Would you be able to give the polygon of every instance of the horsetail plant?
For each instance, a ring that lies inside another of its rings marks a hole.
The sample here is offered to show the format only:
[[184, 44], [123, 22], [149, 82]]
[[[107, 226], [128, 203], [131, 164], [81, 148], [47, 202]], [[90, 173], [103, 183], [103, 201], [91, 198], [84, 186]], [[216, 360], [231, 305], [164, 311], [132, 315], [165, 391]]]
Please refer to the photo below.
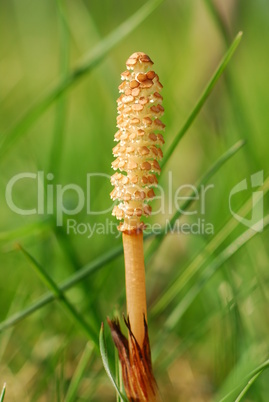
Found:
[[122, 232], [124, 252], [127, 308], [127, 318], [125, 322], [128, 329], [129, 339], [128, 341], [121, 332], [118, 320], [108, 320], [114, 342], [118, 350], [122, 369], [123, 380], [127, 396], [130, 401], [162, 401], [159, 392], [152, 370], [151, 355], [148, 334], [144, 259], [143, 244], [143, 231], [145, 224], [141, 220], [142, 215], [148, 217], [151, 213], [151, 208], [148, 203], [155, 196], [153, 188], [158, 182], [155, 174], [160, 174], [160, 166], [158, 162], [163, 156], [161, 148], [164, 142], [163, 135], [158, 131], [163, 131], [165, 126], [160, 119], [164, 111], [160, 92], [162, 88], [158, 75], [152, 70], [153, 61], [146, 54], [139, 52], [131, 55], [126, 63], [128, 69], [121, 74], [122, 83], [119, 88], [121, 94], [117, 101], [118, 107], [117, 127], [119, 129], [115, 135], [115, 139], [118, 143], [113, 149], [113, 153], [116, 158], [112, 164], [113, 169], [118, 171], [111, 177], [111, 182], [115, 187], [111, 193], [111, 198], [120, 202], [114, 208], [112, 214], [122, 221], [117, 229]]

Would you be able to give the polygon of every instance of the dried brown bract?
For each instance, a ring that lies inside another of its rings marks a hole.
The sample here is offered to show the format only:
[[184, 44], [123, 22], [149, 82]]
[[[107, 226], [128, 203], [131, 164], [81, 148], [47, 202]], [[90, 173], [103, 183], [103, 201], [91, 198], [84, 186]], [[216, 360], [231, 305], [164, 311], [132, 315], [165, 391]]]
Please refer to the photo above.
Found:
[[140, 347], [131, 329], [131, 326], [129, 320], [124, 319], [128, 330], [129, 342], [122, 333], [119, 322], [117, 319], [111, 321], [108, 317], [107, 321], [110, 327], [112, 336], [114, 343], [117, 348], [122, 368], [122, 375], [127, 397], [131, 402], [160, 401], [158, 388], [153, 374], [151, 362], [151, 356], [147, 324], [144, 318], [144, 339], [142, 347]]

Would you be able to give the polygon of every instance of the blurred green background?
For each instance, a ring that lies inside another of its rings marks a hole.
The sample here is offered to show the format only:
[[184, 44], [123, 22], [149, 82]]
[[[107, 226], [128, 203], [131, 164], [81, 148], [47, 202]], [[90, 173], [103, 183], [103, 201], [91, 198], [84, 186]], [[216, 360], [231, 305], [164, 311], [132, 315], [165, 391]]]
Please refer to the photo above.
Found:
[[[0, 204], [0, 301], [0, 385], [7, 383], [6, 401], [115, 401], [116, 396], [102, 365], [98, 352], [89, 344], [86, 349], [87, 337], [55, 300], [23, 318], [23, 310], [37, 301], [48, 289], [32, 269], [27, 258], [15, 245], [21, 244], [58, 284], [69, 278], [90, 262], [98, 268], [66, 292], [70, 301], [92, 327], [97, 337], [102, 320], [125, 311], [123, 257], [106, 257], [110, 251], [117, 253], [122, 241], [117, 233], [81, 233], [67, 232], [68, 218], [95, 228], [110, 221], [116, 223], [110, 212], [89, 214], [86, 207], [72, 217], [65, 214], [62, 227], [55, 226], [55, 216], [47, 213], [20, 215], [11, 210], [6, 199], [7, 184], [16, 174], [44, 172], [45, 200], [53, 189], [53, 207], [56, 212], [57, 187], [75, 184], [85, 192], [91, 212], [111, 208], [110, 192], [112, 188], [107, 178], [93, 177], [87, 190], [87, 174], [111, 175], [113, 137], [116, 130], [116, 102], [121, 73], [130, 54], [138, 50], [149, 54], [163, 85], [165, 136], [164, 154], [187, 119], [218, 64], [239, 31], [243, 31], [242, 41], [209, 98], [163, 170], [160, 183], [165, 192], [165, 213], [152, 216], [149, 221], [163, 224], [173, 216], [168, 209], [169, 171], [173, 178], [172, 193], [181, 185], [195, 183], [221, 155], [241, 138], [247, 142], [208, 182], [214, 186], [206, 195], [205, 214], [201, 214], [201, 201], [196, 200], [190, 209], [199, 213], [183, 217], [182, 222], [194, 223], [199, 218], [213, 225], [214, 234], [168, 234], [156, 248], [150, 239], [146, 241], [149, 324], [155, 373], [165, 401], [199, 402], [220, 400], [231, 391], [236, 391], [223, 400], [234, 401], [246, 384], [252, 370], [268, 359], [269, 345], [269, 269], [268, 234], [265, 229], [256, 234], [234, 218], [229, 209], [229, 193], [236, 184], [247, 178], [248, 188], [232, 198], [232, 207], [235, 212], [253, 196], [249, 176], [262, 170], [264, 178], [264, 218], [268, 212], [267, 182], [269, 149], [268, 130], [269, 3], [265, 0], [163, 0], [152, 12], [142, 8], [141, 21], [127, 36], [117, 28], [125, 22], [127, 31], [134, 21], [127, 20], [144, 5], [144, 1], [102, 0], [0, 0], [0, 133], [1, 181]], [[14, 203], [24, 209], [37, 208], [37, 180], [27, 178], [14, 184]], [[268, 401], [269, 390], [268, 373], [265, 369], [242, 400], [255, 402]], [[65, 209], [75, 209], [78, 199], [74, 191], [66, 191], [64, 198]], [[247, 231], [247, 236], [256, 235], [239, 250], [236, 238]], [[79, 76], [72, 73], [83, 64], [92, 67]], [[105, 327], [111, 360], [114, 354], [107, 326]], [[57, 99], [53, 88], [63, 88]], [[106, 51], [113, 38], [115, 45]], [[209, 274], [217, 266], [217, 273]], [[91, 64], [96, 56], [99, 62]], [[83, 368], [78, 376], [78, 366]]]

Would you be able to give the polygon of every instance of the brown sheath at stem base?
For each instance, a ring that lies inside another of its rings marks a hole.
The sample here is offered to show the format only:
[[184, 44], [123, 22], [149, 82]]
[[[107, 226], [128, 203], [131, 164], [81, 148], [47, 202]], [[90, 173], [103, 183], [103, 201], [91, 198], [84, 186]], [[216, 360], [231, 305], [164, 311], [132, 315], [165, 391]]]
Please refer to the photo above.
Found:
[[112, 336], [114, 343], [118, 350], [122, 369], [122, 376], [127, 397], [130, 402], [161, 402], [162, 400], [153, 374], [151, 362], [151, 355], [147, 324], [144, 319], [144, 336], [142, 348], [141, 348], [133, 335], [129, 319], [125, 319], [125, 323], [128, 329], [129, 339], [127, 340], [123, 334], [122, 334], [118, 320], [111, 320], [108, 318], [107, 320], [110, 327]]
[[134, 336], [140, 347], [142, 347], [144, 339], [144, 316], [147, 321], [146, 291], [145, 282], [144, 254], [143, 252], [143, 233], [140, 231], [137, 232], [123, 233], [123, 241], [125, 265], [126, 294], [127, 304], [127, 312]]

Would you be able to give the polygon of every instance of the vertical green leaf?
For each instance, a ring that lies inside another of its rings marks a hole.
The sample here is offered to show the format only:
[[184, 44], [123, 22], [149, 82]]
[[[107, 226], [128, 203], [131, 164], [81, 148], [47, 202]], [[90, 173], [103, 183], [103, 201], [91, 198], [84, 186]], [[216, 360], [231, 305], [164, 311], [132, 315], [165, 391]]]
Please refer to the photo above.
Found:
[[3, 387], [0, 397], [0, 402], [3, 402], [4, 400], [6, 389], [6, 384], [4, 384]]
[[72, 72], [62, 79], [39, 99], [36, 102], [6, 134], [0, 145], [0, 156], [3, 157], [6, 153], [10, 149], [17, 139], [24, 135], [33, 124], [47, 109], [47, 108], [75, 83], [86, 74], [90, 72], [107, 54], [112, 49], [134, 30], [138, 26], [161, 4], [163, 0], [149, 0], [129, 18], [120, 25], [106, 37], [102, 40], [87, 54], [82, 59], [82, 60]]
[[223, 58], [205, 89], [183, 126], [175, 137], [172, 143], [169, 148], [165, 151], [164, 156], [161, 167], [163, 168], [167, 163], [179, 142], [185, 134], [195, 119], [209, 96], [228, 64], [230, 60], [238, 46], [241, 40], [243, 33], [239, 32], [230, 46]]
[[76, 400], [77, 394], [78, 389], [86, 369], [87, 365], [89, 361], [92, 356], [93, 350], [91, 343], [87, 343], [84, 350], [71, 381], [65, 398], [65, 402], [72, 402]]
[[94, 345], [97, 347], [98, 343], [95, 332], [91, 327], [85, 320], [83, 316], [77, 311], [73, 305], [67, 298], [63, 292], [48, 274], [42, 266], [26, 251], [21, 245], [18, 246], [30, 262], [34, 269], [41, 279], [44, 284], [53, 292], [55, 296], [59, 301], [65, 309], [68, 314], [78, 326], [82, 329], [89, 339], [93, 341]]
[[120, 397], [123, 402], [129, 402], [126, 398], [121, 392], [112, 373], [111, 372], [109, 365], [107, 351], [104, 335], [104, 324], [102, 323], [100, 331], [99, 340], [100, 351], [103, 364], [106, 372], [112, 384], [116, 391], [118, 396]]

